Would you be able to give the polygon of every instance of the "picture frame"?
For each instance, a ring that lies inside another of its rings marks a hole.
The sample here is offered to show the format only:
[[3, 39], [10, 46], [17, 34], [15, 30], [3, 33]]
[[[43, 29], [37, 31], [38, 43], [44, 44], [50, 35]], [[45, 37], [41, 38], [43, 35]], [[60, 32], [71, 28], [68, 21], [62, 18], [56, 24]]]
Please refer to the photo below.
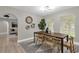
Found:
[[31, 24], [31, 28], [35, 28], [35, 24], [33, 24], [35, 23]]
[[27, 24], [31, 24], [33, 22], [33, 18], [31, 16], [27, 16], [25, 20]]
[[30, 26], [28, 25], [24, 28], [27, 30], [31, 29], [30, 28]]

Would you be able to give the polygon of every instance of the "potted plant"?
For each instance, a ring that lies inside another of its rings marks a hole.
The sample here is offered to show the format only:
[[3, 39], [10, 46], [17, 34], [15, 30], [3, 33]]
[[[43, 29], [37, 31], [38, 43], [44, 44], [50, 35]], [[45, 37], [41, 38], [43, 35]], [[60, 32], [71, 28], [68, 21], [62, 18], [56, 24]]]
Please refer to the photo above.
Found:
[[46, 26], [46, 24], [45, 19], [41, 19], [40, 23], [38, 25], [39, 29], [43, 31], [44, 31], [44, 30]]

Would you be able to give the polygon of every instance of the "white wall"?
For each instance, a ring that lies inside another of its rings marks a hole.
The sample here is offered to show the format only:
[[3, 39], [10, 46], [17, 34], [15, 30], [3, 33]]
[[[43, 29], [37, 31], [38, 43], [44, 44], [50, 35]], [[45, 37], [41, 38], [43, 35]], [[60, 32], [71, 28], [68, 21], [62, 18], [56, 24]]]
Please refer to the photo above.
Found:
[[0, 21], [0, 35], [8, 34], [9, 32], [8, 27], [9, 29], [8, 25], [8, 22], [4, 21]]
[[[33, 37], [34, 30], [35, 31], [39, 30], [38, 29], [38, 26], [37, 25], [39, 21], [40, 20], [38, 16], [32, 14], [24, 13], [23, 13], [21, 17], [21, 20], [18, 21], [19, 27], [19, 36], [24, 39], [28, 38]], [[25, 21], [25, 18], [30, 15], [33, 19], [33, 23], [35, 23], [35, 28], [33, 30], [32, 28], [28, 30], [25, 29], [25, 26], [28, 25]]]
[[50, 15], [45, 16], [46, 20], [53, 20], [54, 24], [54, 31], [56, 32], [60, 32], [60, 28], [62, 24], [60, 20], [61, 20], [60, 16], [71, 15], [72, 15], [76, 17], [75, 22], [75, 31], [76, 35], [75, 33], [76, 37], [75, 41], [79, 42], [79, 7], [74, 7], [69, 9], [63, 10], [61, 12], [61, 10], [57, 12], [53, 13]]
[[[39, 19], [40, 21], [39, 16], [29, 13], [29, 11], [26, 11], [26, 12], [16, 9], [9, 7], [0, 7], [0, 16], [2, 16], [4, 14], [11, 13], [17, 17], [18, 21], [18, 38], [19, 40], [26, 39], [32, 37], [33, 37], [33, 32], [38, 30], [37, 26]], [[34, 22], [36, 27], [34, 29], [26, 30], [25, 29], [26, 24], [27, 25], [25, 21], [25, 18], [28, 16], [32, 16], [33, 20], [33, 24]]]

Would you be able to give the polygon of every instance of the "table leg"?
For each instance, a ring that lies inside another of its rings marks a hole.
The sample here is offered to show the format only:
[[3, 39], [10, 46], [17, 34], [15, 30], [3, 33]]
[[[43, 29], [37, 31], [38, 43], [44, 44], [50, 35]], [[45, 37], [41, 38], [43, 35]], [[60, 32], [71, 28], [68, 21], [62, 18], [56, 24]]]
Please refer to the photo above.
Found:
[[68, 41], [68, 34], [67, 36], [67, 43]]
[[[67, 34], [67, 39], [66, 37], [68, 43], [69, 36]], [[68, 46], [67, 49], [68, 51]]]
[[63, 53], [63, 39], [61, 39], [61, 53]]

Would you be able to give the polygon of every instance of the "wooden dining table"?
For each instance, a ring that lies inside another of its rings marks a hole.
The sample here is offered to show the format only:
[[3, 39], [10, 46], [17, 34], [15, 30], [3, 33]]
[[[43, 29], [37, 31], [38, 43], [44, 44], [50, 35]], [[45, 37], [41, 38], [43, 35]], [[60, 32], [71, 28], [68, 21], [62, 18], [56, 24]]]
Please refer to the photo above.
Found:
[[[63, 48], [64, 44], [64, 40], [66, 40], [68, 41], [68, 35], [66, 34], [54, 32], [50, 33], [47, 33], [43, 31], [37, 31], [39, 32], [34, 32], [34, 43], [35, 41], [36, 34], [40, 34], [41, 36], [41, 34], [53, 37], [59, 38], [61, 41], [61, 45], [60, 43], [61, 47], [61, 52], [62, 54], [64, 49]], [[67, 39], [65, 39], [65, 38], [66, 38]]]

